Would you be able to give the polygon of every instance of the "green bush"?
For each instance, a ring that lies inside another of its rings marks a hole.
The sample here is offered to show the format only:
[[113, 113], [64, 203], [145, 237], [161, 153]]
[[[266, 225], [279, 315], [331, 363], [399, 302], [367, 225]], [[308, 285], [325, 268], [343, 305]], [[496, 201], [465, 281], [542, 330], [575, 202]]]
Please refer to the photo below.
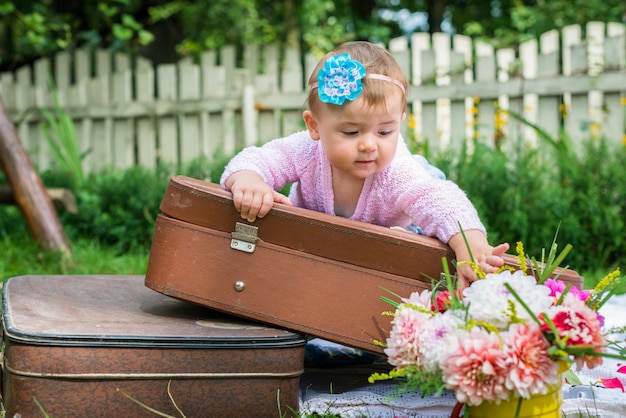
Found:
[[228, 159], [221, 154], [216, 154], [215, 160], [200, 158], [191, 162], [178, 173], [171, 167], [163, 165], [156, 169], [148, 169], [137, 166], [124, 170], [108, 170], [89, 175], [81, 187], [74, 192], [77, 200], [78, 214], [62, 213], [61, 220], [66, 229], [68, 236], [75, 238], [80, 237], [92, 237], [101, 244], [116, 247], [121, 252], [137, 249], [149, 250], [152, 238], [156, 216], [159, 212], [159, 207], [172, 174], [174, 173], [217, 182]]
[[69, 237], [73, 238], [84, 237], [92, 237], [102, 244], [116, 247], [122, 252], [137, 248], [149, 248], [156, 215], [168, 181], [169, 176], [165, 170], [149, 170], [138, 166], [125, 170], [111, 170], [89, 175], [81, 188], [75, 191], [78, 209], [76, 214], [66, 212], [61, 214], [61, 220]]
[[452, 180], [465, 190], [479, 212], [489, 232], [489, 239], [491, 243], [508, 242], [513, 246], [519, 241], [523, 242], [528, 254], [540, 255], [552, 242], [555, 232], [559, 229], [557, 242], [563, 246], [568, 242], [575, 247], [566, 260], [567, 265], [579, 271], [600, 269], [604, 270], [626, 265], [626, 243], [623, 236], [626, 199], [626, 170], [624, 150], [611, 145], [604, 139], [584, 142], [580, 152], [574, 155], [566, 145], [542, 142], [538, 148], [526, 148], [515, 154], [509, 154], [477, 142], [472, 153], [461, 150], [457, 159], [443, 154], [433, 160], [435, 164], [439, 164]]

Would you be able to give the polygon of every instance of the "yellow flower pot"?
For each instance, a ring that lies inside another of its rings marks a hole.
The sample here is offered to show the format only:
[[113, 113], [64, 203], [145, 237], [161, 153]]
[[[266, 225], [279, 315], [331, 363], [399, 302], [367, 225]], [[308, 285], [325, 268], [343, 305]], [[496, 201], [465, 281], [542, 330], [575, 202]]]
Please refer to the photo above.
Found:
[[[469, 418], [562, 418], [561, 409], [563, 401], [562, 391], [563, 381], [563, 373], [569, 368], [569, 364], [560, 360], [558, 363], [558, 370], [559, 378], [556, 384], [549, 386], [546, 394], [532, 396], [528, 399], [522, 399], [519, 405], [519, 397], [497, 404], [490, 402], [484, 402], [477, 406], [471, 406], [469, 412]], [[458, 418], [463, 417], [463, 404], [458, 403], [452, 411], [451, 418]], [[517, 412], [518, 404], [520, 407], [519, 413]]]
[[519, 398], [515, 398], [508, 401], [497, 404], [489, 402], [484, 402], [480, 405], [471, 407], [469, 413], [469, 418], [561, 418], [561, 406], [563, 401], [562, 394], [562, 378], [559, 383], [549, 387], [548, 393], [541, 395], [536, 395], [532, 396], [528, 399], [522, 399], [519, 414], [516, 414], [519, 402]]

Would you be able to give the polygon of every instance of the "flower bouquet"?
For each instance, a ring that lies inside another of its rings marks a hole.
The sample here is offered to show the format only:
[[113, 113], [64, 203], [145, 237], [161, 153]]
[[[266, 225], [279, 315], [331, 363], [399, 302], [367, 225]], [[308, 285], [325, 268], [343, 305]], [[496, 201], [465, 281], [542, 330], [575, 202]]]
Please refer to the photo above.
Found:
[[430, 290], [416, 292], [405, 298], [395, 295], [401, 302], [382, 297], [394, 307], [392, 327], [384, 350], [393, 369], [388, 373], [375, 373], [368, 380], [402, 379], [401, 389], [408, 391], [419, 390], [423, 396], [440, 394], [447, 389], [453, 391], [459, 404], [465, 404], [465, 416], [494, 416], [471, 414], [481, 404], [497, 405], [514, 402], [517, 417], [525, 400], [551, 393], [556, 393], [556, 415], [541, 416], [560, 416], [562, 374], [573, 363], [591, 368], [601, 364], [603, 357], [626, 358], [609, 350], [610, 344], [602, 332], [603, 318], [597, 311], [614, 293], [620, 281], [619, 269], [609, 274], [592, 291], [581, 290], [559, 280], [557, 267], [572, 247], [568, 245], [556, 258], [556, 243], [553, 244], [546, 260], [526, 259], [522, 243], [517, 244], [519, 267], [518, 271], [506, 266], [496, 274], [485, 274], [471, 262], [480, 279], [464, 290], [457, 290], [444, 259], [444, 279]]

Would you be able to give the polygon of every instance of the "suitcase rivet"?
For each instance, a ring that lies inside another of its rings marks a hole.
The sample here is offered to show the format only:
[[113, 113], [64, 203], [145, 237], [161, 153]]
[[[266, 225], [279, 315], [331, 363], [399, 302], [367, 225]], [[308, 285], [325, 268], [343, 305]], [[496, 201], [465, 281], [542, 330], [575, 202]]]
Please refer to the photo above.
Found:
[[243, 281], [237, 281], [234, 286], [235, 290], [239, 292], [242, 292], [244, 290], [245, 284]]

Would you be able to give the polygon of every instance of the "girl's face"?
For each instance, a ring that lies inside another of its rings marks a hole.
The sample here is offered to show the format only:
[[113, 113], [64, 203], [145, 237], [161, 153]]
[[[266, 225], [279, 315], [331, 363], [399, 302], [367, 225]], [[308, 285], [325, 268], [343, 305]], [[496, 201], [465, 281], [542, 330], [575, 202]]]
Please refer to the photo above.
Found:
[[308, 110], [304, 112], [303, 117], [312, 138], [320, 141], [334, 171], [338, 170], [343, 174], [356, 179], [364, 179], [368, 176], [387, 167], [395, 157], [401, 122], [405, 116], [405, 110], [402, 104], [402, 94], [398, 89], [394, 89], [398, 91], [387, 97], [384, 104], [374, 107], [366, 105], [362, 97], [340, 106], [321, 105], [316, 115]]

